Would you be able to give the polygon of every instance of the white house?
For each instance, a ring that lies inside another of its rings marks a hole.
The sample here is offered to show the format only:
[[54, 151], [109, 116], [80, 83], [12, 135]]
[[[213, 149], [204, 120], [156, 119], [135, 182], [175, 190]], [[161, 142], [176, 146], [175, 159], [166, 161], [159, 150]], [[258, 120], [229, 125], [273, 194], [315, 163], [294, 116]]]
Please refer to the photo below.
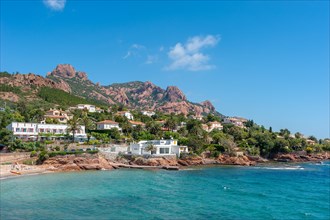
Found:
[[232, 124], [239, 127], [244, 128], [244, 126], [245, 128], [244, 123], [247, 122], [247, 119], [242, 118], [238, 117], [227, 117], [229, 118], [224, 118], [223, 120], [223, 124]]
[[85, 104], [79, 104], [74, 108], [82, 110], [85, 109], [87, 109], [89, 113], [90, 112], [96, 112], [96, 107], [95, 105]]
[[97, 124], [97, 130], [109, 130], [113, 128], [118, 128], [116, 129], [121, 130], [120, 126], [119, 128], [119, 123], [116, 122], [111, 120], [105, 120], [103, 121], [95, 123]]
[[[21, 139], [31, 140], [35, 140], [39, 137], [42, 139], [49, 136], [53, 138], [50, 139], [62, 139], [68, 132], [67, 130], [68, 126], [64, 124], [54, 124], [36, 123], [14, 122], [10, 123], [6, 128], [14, 133], [13, 134], [13, 135]], [[76, 139], [77, 138], [87, 138], [87, 136], [85, 132], [85, 126], [80, 126], [80, 129], [75, 132]], [[68, 134], [72, 135], [72, 131]]]
[[[188, 149], [187, 146], [178, 146], [177, 144], [177, 140], [143, 140], [136, 143], [132, 143], [130, 146], [130, 150], [132, 154], [141, 155], [157, 155], [161, 156], [166, 155], [176, 155], [179, 157], [181, 153], [188, 153]], [[147, 149], [149, 148], [153, 148], [153, 150]]]
[[151, 116], [155, 115], [155, 112], [151, 111], [142, 111], [141, 113], [144, 115], [151, 117]]
[[134, 118], [132, 114], [128, 111], [120, 111], [116, 113], [116, 115], [120, 115], [127, 118], [129, 120], [134, 120]]
[[209, 124], [209, 131], [211, 131], [215, 129], [222, 130], [223, 128], [222, 124], [220, 122], [216, 121], [212, 122], [207, 123]]

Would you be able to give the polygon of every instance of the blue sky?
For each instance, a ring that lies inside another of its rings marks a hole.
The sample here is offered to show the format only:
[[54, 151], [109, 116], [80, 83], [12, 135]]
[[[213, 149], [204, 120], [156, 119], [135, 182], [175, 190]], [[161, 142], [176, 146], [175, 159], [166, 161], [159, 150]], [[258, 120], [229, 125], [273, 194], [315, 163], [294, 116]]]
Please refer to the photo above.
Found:
[[150, 81], [164, 88], [169, 85], [176, 85], [186, 94], [189, 100], [199, 102], [207, 99], [212, 101], [218, 111], [226, 115], [247, 117], [266, 127], [272, 126], [274, 131], [283, 128], [321, 138], [329, 138], [329, 1], [323, 1], [174, 1], [69, 1], [7, 1], [1, 0], [1, 71], [26, 73], [32, 72], [43, 76], [61, 63], [70, 63], [78, 70], [87, 72], [91, 80], [106, 85], [117, 82], [138, 81]]

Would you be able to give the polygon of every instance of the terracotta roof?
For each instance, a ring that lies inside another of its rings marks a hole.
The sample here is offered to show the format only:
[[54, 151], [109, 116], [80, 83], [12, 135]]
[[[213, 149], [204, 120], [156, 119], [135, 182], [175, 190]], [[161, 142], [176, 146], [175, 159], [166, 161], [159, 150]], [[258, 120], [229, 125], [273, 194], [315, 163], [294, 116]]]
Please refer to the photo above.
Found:
[[106, 120], [98, 122], [95, 124], [119, 124], [117, 122], [110, 120]]
[[143, 126], [146, 125], [142, 122], [136, 121], [131, 121], [130, 119], [129, 123], [135, 125], [141, 125]]
[[61, 115], [63, 116], [51, 115], [46, 115], [43, 117], [52, 118], [66, 118], [68, 117]]

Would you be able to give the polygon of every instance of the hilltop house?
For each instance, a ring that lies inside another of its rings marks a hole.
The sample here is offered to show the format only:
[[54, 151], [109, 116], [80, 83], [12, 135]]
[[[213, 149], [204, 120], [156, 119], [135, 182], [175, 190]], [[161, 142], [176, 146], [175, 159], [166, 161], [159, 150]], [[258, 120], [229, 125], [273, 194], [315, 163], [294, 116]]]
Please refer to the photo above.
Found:
[[223, 124], [232, 124], [239, 127], [244, 128], [244, 126], [245, 128], [244, 123], [247, 122], [247, 119], [242, 118], [238, 117], [227, 117], [229, 118], [224, 118], [223, 120]]
[[[144, 140], [140, 141], [137, 143], [132, 143], [130, 146], [130, 150], [132, 154], [141, 155], [153, 155], [158, 156], [171, 155], [175, 155], [179, 157], [181, 153], [188, 153], [188, 147], [186, 146], [178, 146], [177, 144], [177, 140], [171, 140]], [[149, 149], [152, 148], [151, 150]]]
[[125, 117], [129, 120], [134, 120], [134, 118], [132, 114], [128, 111], [119, 111], [115, 114], [118, 115]]
[[69, 113], [65, 111], [53, 109], [49, 109], [51, 110], [48, 110], [44, 116], [44, 120], [46, 120], [48, 118], [55, 119], [59, 121], [59, 123], [62, 123], [66, 124], [68, 120], [72, 118], [72, 115]]
[[129, 124], [133, 127], [137, 127], [135, 126], [140, 125], [143, 127], [145, 127], [145, 124], [142, 122], [129, 120]]
[[116, 129], [121, 130], [120, 126], [119, 128], [119, 123], [116, 122], [111, 120], [103, 120], [105, 121], [101, 121], [96, 123], [97, 125], [97, 130], [109, 130], [113, 128], [118, 128]]
[[141, 113], [144, 115], [151, 117], [156, 114], [154, 113], [156, 112], [150, 111], [142, 111]]
[[212, 122], [207, 123], [209, 124], [202, 124], [203, 131], [204, 130], [208, 132], [210, 132], [215, 129], [222, 130], [223, 128], [222, 124], [220, 122], [216, 121]]
[[[69, 133], [68, 132], [67, 130], [68, 126], [64, 124], [54, 124], [36, 123], [14, 122], [10, 123], [6, 128], [11, 131], [12, 131], [14, 136], [21, 139], [28, 140], [35, 140], [39, 138], [42, 140], [43, 139], [61, 140], [65, 138], [65, 135]], [[85, 132], [85, 126], [80, 126], [80, 129], [76, 131], [75, 135], [75, 139], [79, 139], [79, 140], [88, 138]], [[72, 135], [72, 132], [70, 132], [69, 135]]]

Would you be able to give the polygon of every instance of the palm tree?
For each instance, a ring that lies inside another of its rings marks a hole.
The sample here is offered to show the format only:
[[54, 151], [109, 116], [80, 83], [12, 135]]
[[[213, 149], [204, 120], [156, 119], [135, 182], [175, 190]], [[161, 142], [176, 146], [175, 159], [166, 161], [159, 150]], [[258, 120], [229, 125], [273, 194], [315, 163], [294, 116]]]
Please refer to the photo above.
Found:
[[90, 138], [90, 134], [89, 131], [94, 128], [94, 124], [93, 122], [88, 115], [89, 114], [85, 111], [83, 111], [82, 114], [81, 121], [82, 123], [85, 127], [85, 133], [87, 134], [88, 140], [88, 142]]
[[74, 142], [75, 138], [75, 134], [78, 129], [79, 131], [81, 127], [80, 125], [80, 121], [81, 119], [75, 115], [72, 119], [68, 120], [68, 125], [67, 129], [68, 133], [72, 132], [73, 136], [73, 138], [72, 142]]

